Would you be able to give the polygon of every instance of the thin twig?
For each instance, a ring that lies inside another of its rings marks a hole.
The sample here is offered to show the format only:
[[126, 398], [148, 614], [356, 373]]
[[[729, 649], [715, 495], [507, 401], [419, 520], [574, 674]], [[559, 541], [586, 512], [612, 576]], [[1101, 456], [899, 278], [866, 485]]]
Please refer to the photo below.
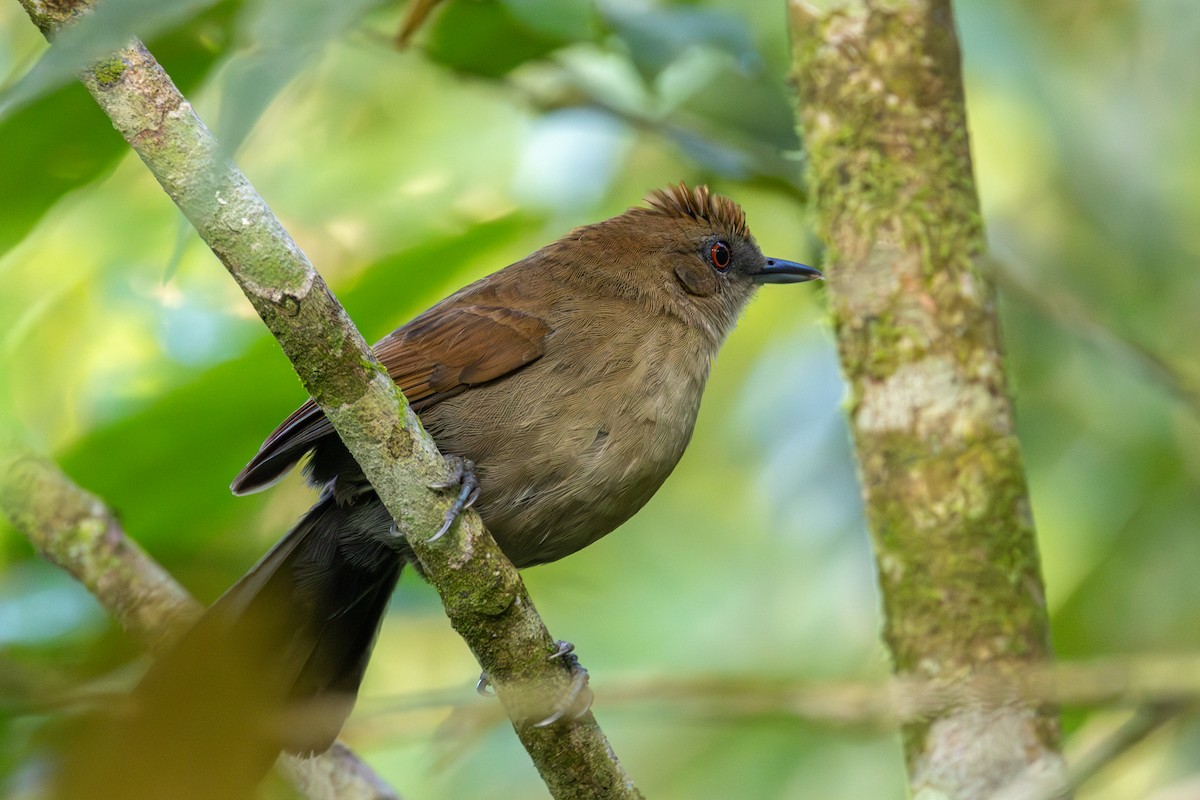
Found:
[[410, 0], [407, 6], [399, 29], [395, 37], [394, 44], [399, 49], [406, 48], [415, 34], [426, 21], [431, 13], [441, 0]]
[[1117, 354], [1148, 378], [1161, 386], [1189, 408], [1194, 415], [1200, 416], [1200, 387], [1165, 358], [1134, 338], [1102, 320], [1074, 295], [1041, 285], [1033, 286], [1012, 266], [1016, 257], [1009, 254], [992, 254], [982, 259], [982, 265], [1000, 289], [1066, 330], [1074, 332], [1108, 350]]
[[510, 76], [502, 80], [536, 110], [543, 112], [573, 108], [593, 109], [609, 116], [637, 130], [660, 137], [684, 153], [698, 149], [724, 154], [737, 165], [731, 171], [743, 173], [735, 177], [765, 180], [785, 189], [789, 196], [801, 203], [807, 202], [808, 194], [796, 160], [769, 143], [751, 137], [735, 142], [713, 130], [713, 126], [696, 115], [674, 112], [674, 120], [648, 110], [614, 102], [599, 92], [567, 65], [548, 60], [543, 65], [545, 69], [536, 80], [520, 79]]
[[1132, 716], [1111, 735], [1070, 763], [1067, 784], [1063, 791], [1045, 800], [1058, 800], [1069, 797], [1085, 783], [1090, 780], [1128, 751], [1173, 720], [1184, 714], [1194, 712], [1196, 703], [1165, 702], [1149, 704], [1137, 709]]
[[[672, 711], [724, 717], [741, 717], [775, 714], [831, 726], [889, 730], [904, 724], [926, 720], [958, 705], [994, 709], [1008, 704], [1031, 703], [1080, 708], [1152, 708], [1187, 713], [1200, 706], [1200, 654], [1165, 657], [1112, 658], [1081, 662], [1031, 664], [1017, 674], [987, 670], [953, 681], [888, 676], [877, 680], [802, 682], [745, 675], [668, 676], [639, 679], [611, 679], [595, 686], [607, 705], [668, 708]], [[440, 690], [407, 695], [374, 697], [363, 710], [363, 717], [423, 710], [433, 707], [451, 707], [466, 715], [486, 715], [490, 709], [463, 691]]]

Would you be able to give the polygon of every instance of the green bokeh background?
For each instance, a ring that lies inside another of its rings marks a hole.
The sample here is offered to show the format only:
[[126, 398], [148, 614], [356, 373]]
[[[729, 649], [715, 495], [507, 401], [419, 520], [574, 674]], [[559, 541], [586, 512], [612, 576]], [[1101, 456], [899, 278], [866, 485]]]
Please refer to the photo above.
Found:
[[[172, 16], [145, 14], [146, 0], [109, 0], [143, 36], [334, 288], [367, 338], [374, 340], [459, 286], [519, 258], [574, 226], [615, 214], [671, 181], [705, 182], [740, 201], [765, 252], [819, 264], [821, 249], [808, 227], [801, 144], [793, 130], [784, 3], [533, 0], [449, 0], [407, 52], [390, 45], [403, 9], [394, 3], [275, 0], [177, 3]], [[1200, 270], [1200, 6], [1189, 0], [961, 2], [957, 2], [975, 164], [990, 242], [1002, 270], [1001, 312], [1059, 656], [1070, 659], [1200, 652]], [[586, 552], [524, 574], [551, 632], [573, 641], [592, 673], [598, 719], [646, 796], [658, 798], [901, 798], [904, 793], [899, 737], [870, 727], [814, 725], [786, 712], [676, 699], [666, 691], [675, 678], [758, 685], [877, 679], [886, 674], [870, 554], [841, 404], [844, 393], [818, 287], [769, 287], [755, 300], [716, 363], [693, 442], [676, 473], [640, 515]], [[304, 399], [290, 368], [238, 290], [79, 86], [61, 79], [72, 63], [39, 63], [47, 48], [14, 0], [0, 8], [0, 433], [54, 455], [72, 477], [116, 508], [127, 530], [205, 602], [217, 597], [307, 506], [312, 496], [294, 476], [267, 494], [233, 499], [225, 487], [276, 422]], [[443, 618], [435, 594], [409, 574], [397, 593], [346, 739], [408, 798], [544, 797], [544, 789], [507, 725], [481, 727], [473, 659]], [[26, 541], [0, 520], [0, 788], [20, 798], [40, 785], [64, 694], [129, 686], [145, 661], [79, 586], [35, 557]], [[1200, 788], [1200, 726], [1184, 718], [1109, 767], [1079, 796], [1115, 799]], [[1065, 715], [1070, 748], [1110, 730], [1120, 712]], [[125, 32], [117, 13], [96, 34]]]

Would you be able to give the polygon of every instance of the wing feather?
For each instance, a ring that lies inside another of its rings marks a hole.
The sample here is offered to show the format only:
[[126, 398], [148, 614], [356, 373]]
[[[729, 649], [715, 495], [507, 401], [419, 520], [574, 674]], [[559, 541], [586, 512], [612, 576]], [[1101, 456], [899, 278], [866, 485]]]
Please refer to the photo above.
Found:
[[[506, 307], [475, 304], [459, 305], [439, 304], [383, 339], [373, 349], [417, 413], [470, 387], [499, 379], [537, 360], [544, 354], [549, 325], [537, 316]], [[321, 410], [310, 400], [285, 419], [265, 441], [259, 451], [230, 485], [235, 494], [249, 494], [272, 486], [323, 438], [336, 434]]]

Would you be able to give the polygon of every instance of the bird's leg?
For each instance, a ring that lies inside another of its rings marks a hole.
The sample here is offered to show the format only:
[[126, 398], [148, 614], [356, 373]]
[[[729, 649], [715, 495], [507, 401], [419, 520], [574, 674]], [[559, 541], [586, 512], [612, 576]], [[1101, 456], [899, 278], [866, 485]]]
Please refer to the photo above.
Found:
[[492, 686], [491, 680], [486, 672], [481, 672], [479, 679], [476, 686], [476, 691], [480, 696], [489, 697], [495, 696], [495, 692]]
[[571, 683], [566, 693], [558, 699], [551, 714], [544, 719], [534, 724], [534, 727], [543, 728], [554, 724], [565, 718], [571, 721], [578, 719], [588, 712], [593, 700], [593, 694], [589, 687], [589, 675], [587, 670], [582, 666], [572, 643], [560, 640], [557, 644], [556, 652], [549, 656], [549, 660], [560, 659], [570, 673]]
[[437, 532], [431, 537], [430, 542], [438, 540], [448, 531], [460, 514], [471, 507], [478, 498], [480, 489], [474, 470], [474, 463], [462, 457], [453, 455], [445, 457], [451, 468], [450, 476], [446, 481], [430, 484], [429, 488], [436, 490], [444, 490], [459, 486], [458, 495], [444, 516], [443, 523]]

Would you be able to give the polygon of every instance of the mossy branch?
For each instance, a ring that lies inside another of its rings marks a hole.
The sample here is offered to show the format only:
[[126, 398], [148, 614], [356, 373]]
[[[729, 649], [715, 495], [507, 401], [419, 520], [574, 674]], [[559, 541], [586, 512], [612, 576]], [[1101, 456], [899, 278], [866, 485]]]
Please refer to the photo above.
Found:
[[[1051, 656], [1038, 552], [995, 318], [993, 289], [977, 267], [985, 240], [970, 156], [957, 36], [950, 0], [879, 0], [820, 15], [797, 0], [790, 0], [790, 18], [799, 109], [820, 233], [828, 249], [829, 295], [842, 365], [851, 388], [850, 413], [884, 606], [886, 639], [899, 674], [954, 682], [982, 669], [1016, 673]], [[904, 729], [913, 794], [952, 798], [987, 797], [1030, 768], [1061, 772], [1056, 714], [1039, 704], [1019, 703], [999, 708], [969, 702]]]
[[[547, 659], [557, 649], [517, 574], [473, 511], [464, 515], [448, 534], [432, 544], [428, 539], [438, 528], [452, 498], [427, 487], [446, 478], [449, 470], [432, 441], [330, 290], [242, 173], [225, 159], [214, 137], [141, 42], [135, 41], [80, 74], [85, 86], [231, 274], [282, 347], [307, 390], [332, 423], [395, 520], [397, 534], [406, 537], [425, 574], [441, 595], [448, 616], [490, 677], [521, 740], [552, 794], [557, 798], [640, 797], [590, 712], [576, 720], [539, 728], [531, 723], [542, 717], [528, 707], [533, 686], [542, 697], [563, 696], [570, 680], [560, 662]], [[80, 14], [90, 3], [64, 0], [20, 0], [32, 19], [47, 35]]]
[[[111, 510], [98, 498], [73, 483], [54, 463], [30, 453], [15, 450], [0, 457], [0, 511], [28, 538], [41, 555], [80, 581], [129, 633], [152, 651], [201, 614], [202, 607], [155, 561], [127, 536]], [[397, 795], [349, 750], [340, 744], [323, 755], [309, 760], [286, 756], [279, 763], [291, 782], [313, 800], [396, 800]]]

